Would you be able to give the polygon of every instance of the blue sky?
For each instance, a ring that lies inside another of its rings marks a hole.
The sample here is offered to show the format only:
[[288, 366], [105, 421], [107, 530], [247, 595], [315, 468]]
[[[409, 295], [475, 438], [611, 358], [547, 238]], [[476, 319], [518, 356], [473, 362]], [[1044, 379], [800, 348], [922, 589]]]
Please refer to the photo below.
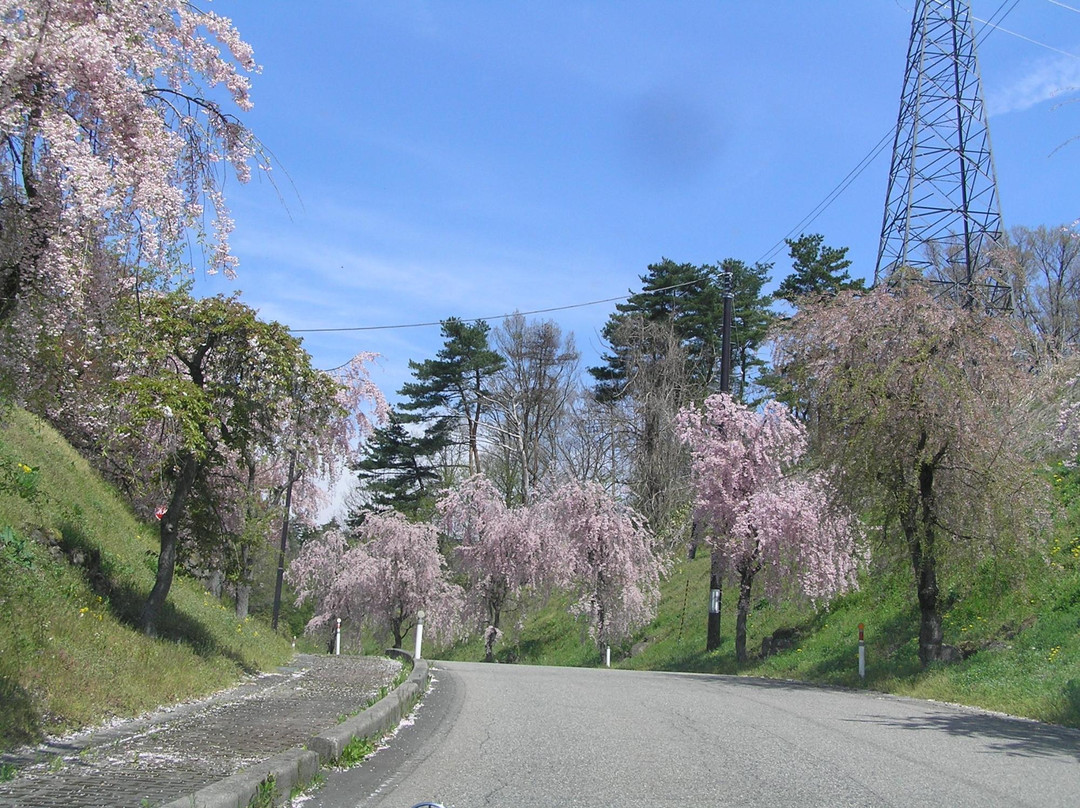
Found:
[[[750, 263], [772, 257], [776, 284], [790, 271], [786, 250], [774, 248], [784, 237], [819, 231], [830, 246], [849, 246], [853, 274], [873, 278], [891, 150], [886, 148], [814, 222], [801, 224], [895, 126], [912, 15], [912, 0], [715, 0], [711, 2], [487, 2], [215, 0], [209, 8], [233, 19], [264, 69], [253, 81], [254, 110], [245, 118], [277, 160], [276, 188], [265, 180], [225, 188], [237, 225], [232, 241], [241, 262], [237, 281], [201, 279], [202, 292], [242, 290], [245, 301], [294, 329], [384, 326], [553, 308], [616, 297], [639, 288], [639, 275], [660, 258], [700, 264], [736, 257]], [[1080, 35], [1080, 0], [1019, 0], [997, 30], [984, 30], [979, 55], [1005, 226], [1066, 224], [1080, 216], [1080, 140], [1080, 70]], [[389, 396], [409, 377], [407, 362], [432, 357], [441, 343], [437, 326], [420, 328], [301, 334], [319, 366], [329, 369], [363, 349], [383, 355], [373, 377]], [[614, 302], [543, 314], [574, 333], [586, 364], [594, 364], [601, 348], [599, 332]], [[986, 21], [1015, 0], [971, 0], [972, 14]]]

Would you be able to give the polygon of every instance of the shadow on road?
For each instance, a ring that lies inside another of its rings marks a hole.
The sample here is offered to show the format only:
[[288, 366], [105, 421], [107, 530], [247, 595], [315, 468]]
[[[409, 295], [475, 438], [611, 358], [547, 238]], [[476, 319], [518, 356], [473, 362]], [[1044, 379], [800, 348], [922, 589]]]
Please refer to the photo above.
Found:
[[928, 730], [977, 739], [983, 742], [989, 751], [1020, 757], [1056, 757], [1066, 753], [1080, 763], [1080, 731], [1021, 719], [977, 713], [949, 713], [943, 712], [901, 718], [882, 716], [869, 716], [849, 720], [914, 731]]
[[[856, 723], [870, 723], [912, 731], [928, 730], [977, 739], [983, 742], [989, 751], [1022, 757], [1046, 757], [1068, 755], [1080, 763], [1080, 730], [1024, 719], [967, 710], [961, 707], [952, 708], [938, 703], [909, 700], [922, 706], [918, 713], [907, 717], [864, 714], [844, 720]], [[887, 698], [899, 704], [908, 701], [900, 697], [792, 681], [736, 676], [685, 674], [700, 682], [712, 680], [729, 688], [792, 692], [807, 691], [840, 693]]]

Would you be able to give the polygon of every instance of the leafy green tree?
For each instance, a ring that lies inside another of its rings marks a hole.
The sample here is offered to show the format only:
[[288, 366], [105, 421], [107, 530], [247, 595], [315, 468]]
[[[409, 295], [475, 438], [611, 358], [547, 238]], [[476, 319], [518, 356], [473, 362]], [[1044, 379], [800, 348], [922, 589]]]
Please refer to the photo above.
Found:
[[775, 317], [771, 311], [772, 297], [761, 292], [768, 279], [773, 265], [757, 263], [751, 266], [738, 259], [726, 259], [721, 264], [721, 272], [730, 273], [733, 298], [733, 320], [731, 340], [732, 366], [731, 393], [737, 401], [752, 404], [758, 399], [752, 394], [759, 384], [759, 377], [767, 371], [767, 362], [759, 355]]
[[[302, 390], [304, 417], [311, 430], [326, 430], [341, 410], [335, 397], [341, 387], [331, 377], [312, 368], [310, 357], [284, 325], [259, 321], [254, 310], [232, 297], [193, 298], [183, 289], [144, 300], [119, 337], [133, 361], [133, 367], [114, 382], [115, 402], [110, 419], [116, 426], [117, 448], [131, 459], [131, 474], [153, 476], [165, 481], [167, 506], [160, 520], [160, 549], [155, 583], [143, 607], [139, 623], [144, 631], [153, 635], [173, 579], [182, 535], [193, 535], [192, 526], [212, 513], [225, 511], [236, 488], [214, 484], [227, 477], [235, 480], [244, 458], [275, 449], [292, 418], [298, 392]], [[191, 512], [192, 496], [198, 491], [199, 507]], [[212, 532], [200, 529], [193, 534], [206, 539]]]
[[794, 306], [799, 306], [799, 300], [808, 296], [834, 295], [841, 291], [856, 291], [866, 289], [863, 279], [852, 279], [847, 271], [852, 262], [846, 257], [849, 248], [832, 248], [824, 245], [824, 236], [817, 234], [802, 234], [797, 240], [785, 239], [795, 270], [782, 281], [774, 297], [785, 301]]
[[480, 469], [479, 428], [491, 399], [490, 380], [504, 365], [504, 358], [490, 347], [488, 337], [490, 329], [486, 322], [467, 323], [457, 318], [450, 318], [442, 323], [442, 332], [445, 342], [435, 358], [408, 364], [417, 381], [404, 384], [399, 393], [409, 399], [400, 409], [423, 414], [424, 418], [435, 418], [446, 414], [457, 416], [464, 422], [470, 474], [478, 474]]
[[741, 401], [752, 385], [756, 372], [765, 365], [758, 355], [773, 317], [769, 310], [772, 300], [761, 292], [772, 266], [765, 264], [748, 265], [738, 259], [726, 259], [718, 265], [677, 264], [668, 258], [649, 266], [647, 274], [642, 276], [643, 289], [616, 306], [617, 312], [610, 317], [602, 332], [611, 350], [602, 357], [606, 364], [588, 370], [597, 381], [596, 394], [600, 400], [609, 400], [625, 394], [629, 377], [629, 357], [639, 352], [625, 341], [626, 335], [641, 330], [622, 327], [628, 318], [637, 316], [654, 323], [669, 322], [686, 355], [690, 385], [697, 390], [695, 398], [700, 399], [718, 389], [722, 342], [724, 298], [729, 287], [733, 296], [732, 360], [734, 393]]

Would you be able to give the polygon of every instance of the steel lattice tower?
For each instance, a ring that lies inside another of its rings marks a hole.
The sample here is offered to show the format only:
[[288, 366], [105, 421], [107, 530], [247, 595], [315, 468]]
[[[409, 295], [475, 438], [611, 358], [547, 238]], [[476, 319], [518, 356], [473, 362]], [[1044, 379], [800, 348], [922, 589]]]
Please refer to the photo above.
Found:
[[967, 0], [916, 0], [891, 166], [874, 283], [896, 283], [916, 277], [933, 284], [941, 293], [966, 306], [977, 305], [994, 310], [1009, 306], [1009, 286], [991, 266], [992, 250], [1003, 231], [969, 6]]

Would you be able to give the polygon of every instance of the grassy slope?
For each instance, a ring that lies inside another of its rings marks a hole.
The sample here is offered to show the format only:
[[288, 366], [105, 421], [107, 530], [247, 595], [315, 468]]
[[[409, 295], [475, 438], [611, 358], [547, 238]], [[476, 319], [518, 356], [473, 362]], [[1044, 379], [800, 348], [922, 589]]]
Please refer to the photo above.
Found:
[[[0, 469], [22, 463], [38, 469], [38, 495], [31, 503], [0, 490], [0, 530], [10, 525], [34, 559], [31, 570], [20, 565], [12, 547], [0, 547], [0, 750], [57, 731], [211, 692], [234, 681], [242, 673], [280, 663], [291, 649], [257, 620], [242, 622], [192, 580], [175, 581], [160, 640], [151, 640], [130, 628], [139, 605], [152, 583], [157, 537], [153, 526], [139, 523], [117, 497], [51, 429], [22, 412], [13, 411], [0, 424]], [[664, 582], [660, 614], [637, 638], [636, 653], [616, 650], [616, 665], [629, 668], [734, 673], [806, 680], [963, 703], [1080, 727], [1080, 475], [1060, 473], [1055, 480], [1064, 503], [1058, 531], [1050, 547], [1036, 548], [1029, 558], [983, 565], [958, 579], [944, 581], [946, 640], [974, 652], [961, 663], [921, 671], [916, 658], [917, 621], [910, 573], [902, 561], [880, 565], [859, 591], [835, 601], [827, 611], [759, 603], [750, 620], [749, 649], [778, 628], [798, 628], [799, 642], [784, 653], [740, 667], [734, 662], [733, 592], [724, 592], [723, 645], [711, 654], [704, 653], [708, 559], [678, 562]], [[559, 596], [520, 627], [511, 627], [497, 648], [500, 660], [543, 664], [597, 665], [601, 658]], [[857, 677], [857, 624], [866, 623], [868, 674], [865, 684]], [[476, 640], [445, 655], [463, 659], [482, 659], [482, 642]]]
[[159, 639], [149, 639], [132, 628], [141, 602], [152, 584], [157, 544], [156, 526], [139, 523], [113, 490], [48, 426], [19, 410], [0, 415], [0, 468], [22, 464], [38, 469], [37, 495], [28, 501], [0, 488], [0, 531], [10, 526], [32, 559], [29, 570], [20, 562], [11, 542], [0, 548], [0, 749], [36, 740], [42, 735], [100, 721], [109, 717], [134, 715], [163, 704], [203, 695], [234, 683], [241, 674], [279, 664], [290, 657], [290, 645], [257, 620], [240, 621], [196, 582], [178, 576], [171, 591]]
[[[767, 676], [874, 690], [970, 705], [1080, 728], [1080, 481], [1079, 475], [1056, 480], [1064, 502], [1077, 504], [1063, 509], [1057, 534], [1049, 547], [1032, 548], [1029, 556], [991, 560], [956, 577], [941, 577], [946, 642], [960, 647], [967, 656], [962, 662], [922, 670], [917, 659], [918, 614], [915, 604], [913, 577], [904, 560], [878, 561], [872, 574], [865, 575], [860, 591], [836, 599], [826, 611], [791, 605], [776, 607], [760, 600], [749, 620], [748, 645], [752, 658], [745, 666], [734, 662], [734, 590], [724, 590], [721, 648], [705, 653], [708, 558], [678, 562], [663, 583], [659, 617], [637, 637], [633, 655], [628, 647], [614, 654], [618, 667]], [[500, 660], [542, 664], [600, 665], [599, 655], [558, 598], [519, 629], [508, 631], [496, 651]], [[797, 640], [791, 649], [766, 659], [755, 658], [762, 640], [778, 629], [797, 629]], [[858, 678], [858, 623], [866, 624], [867, 672], [865, 683]], [[454, 658], [481, 660], [483, 646], [477, 641], [446, 653]]]

